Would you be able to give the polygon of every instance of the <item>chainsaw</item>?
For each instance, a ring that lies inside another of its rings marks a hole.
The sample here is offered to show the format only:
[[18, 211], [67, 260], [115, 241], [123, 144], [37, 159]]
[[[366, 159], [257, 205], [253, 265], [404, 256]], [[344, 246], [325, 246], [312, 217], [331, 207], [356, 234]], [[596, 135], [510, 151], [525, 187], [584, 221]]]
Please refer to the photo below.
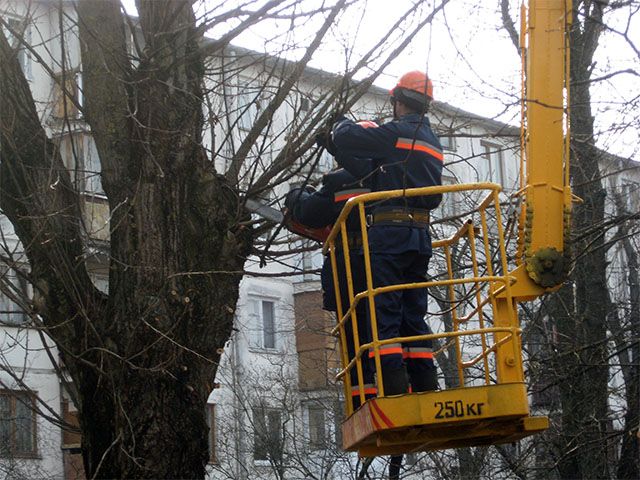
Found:
[[245, 209], [250, 212], [254, 213], [267, 220], [277, 224], [281, 224], [289, 231], [300, 236], [323, 243], [328, 237], [331, 230], [331, 226], [319, 228], [311, 228], [303, 225], [292, 219], [290, 214], [285, 210], [284, 212], [276, 209], [270, 206], [253, 199], [246, 199], [245, 204]]

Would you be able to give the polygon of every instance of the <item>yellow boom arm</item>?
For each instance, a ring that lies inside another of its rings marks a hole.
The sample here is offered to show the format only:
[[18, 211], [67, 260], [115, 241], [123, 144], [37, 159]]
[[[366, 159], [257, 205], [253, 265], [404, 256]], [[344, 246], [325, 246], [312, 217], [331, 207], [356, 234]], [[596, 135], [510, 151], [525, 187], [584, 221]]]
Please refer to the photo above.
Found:
[[[523, 191], [525, 195], [524, 224], [524, 259], [528, 275], [537, 286], [547, 289], [560, 285], [565, 278], [569, 264], [568, 237], [572, 196], [569, 184], [569, 154], [568, 143], [570, 126], [568, 121], [569, 89], [568, 75], [569, 57], [568, 38], [571, 14], [571, 0], [530, 0], [526, 42], [526, 82], [524, 107], [526, 122], [522, 129], [525, 136], [526, 182]], [[528, 285], [534, 297], [542, 293], [535, 285]]]

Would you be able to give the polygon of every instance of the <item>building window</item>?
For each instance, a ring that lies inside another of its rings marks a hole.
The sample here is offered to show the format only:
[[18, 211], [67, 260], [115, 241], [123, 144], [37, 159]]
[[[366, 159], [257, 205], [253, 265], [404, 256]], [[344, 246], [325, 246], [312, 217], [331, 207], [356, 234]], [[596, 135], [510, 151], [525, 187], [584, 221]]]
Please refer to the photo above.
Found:
[[[311, 272], [314, 270], [314, 252], [309, 250], [303, 251], [301, 255], [302, 259], [303, 279], [305, 281], [313, 281], [318, 279], [317, 275]], [[312, 249], [312, 241], [308, 240], [304, 240], [301, 246], [305, 249]]]
[[268, 103], [266, 96], [266, 87], [253, 80], [245, 79], [241, 78], [236, 102], [237, 108], [238, 127], [242, 130], [247, 131], [251, 130], [254, 124]]
[[87, 136], [86, 147], [84, 153], [84, 191], [93, 194], [104, 195], [101, 178], [101, 165], [96, 145], [93, 139]]
[[206, 404], [206, 418], [207, 424], [209, 428], [208, 440], [209, 458], [208, 462], [213, 464], [217, 463], [216, 448], [216, 425], [215, 408], [215, 404]]
[[76, 70], [70, 70], [62, 74], [58, 74], [54, 80], [54, 95], [53, 116], [58, 119], [79, 119], [82, 113], [78, 107], [82, 108], [83, 104], [83, 80], [82, 73]]
[[318, 450], [326, 448], [327, 444], [325, 410], [321, 405], [308, 406], [308, 420], [309, 442], [309, 446], [311, 450]]
[[271, 349], [275, 348], [275, 323], [274, 302], [270, 301], [262, 301], [263, 338], [263, 347], [267, 349]]
[[15, 457], [34, 457], [37, 453], [36, 420], [33, 395], [28, 392], [20, 391], [0, 390], [0, 455]]
[[[441, 203], [439, 207], [440, 213], [440, 217], [443, 219], [454, 217], [458, 215], [458, 192], [445, 192]], [[450, 176], [446, 176], [442, 175], [442, 185], [453, 185], [457, 183], [455, 178]]]
[[[626, 181], [617, 188], [619, 192], [620, 200], [618, 204], [618, 208], [622, 208], [626, 212], [632, 212], [638, 210], [639, 186], [637, 183]], [[614, 191], [616, 188], [614, 186]], [[619, 214], [623, 212], [618, 212]]]
[[[17, 53], [18, 60], [25, 76], [28, 80], [32, 78], [31, 63], [31, 56], [29, 50], [24, 47], [23, 43], [31, 44], [31, 28], [26, 19], [9, 18], [5, 18], [9, 28], [3, 27], [3, 31], [10, 45]], [[23, 41], [19, 40], [22, 36]]]
[[441, 145], [444, 151], [445, 150], [446, 150], [454, 152], [456, 151], [456, 138], [451, 136], [441, 136], [443, 137], [439, 137]]
[[73, 135], [65, 135], [60, 140], [60, 153], [66, 166], [72, 174], [74, 184], [78, 190], [91, 194], [100, 195], [104, 195], [101, 176], [101, 165], [96, 146], [94, 141], [89, 135], [81, 134], [75, 134]]
[[0, 265], [0, 325], [21, 325], [26, 322], [27, 317], [23, 309], [17, 304], [22, 300], [28, 298], [28, 293], [26, 280], [12, 269], [4, 265]]
[[[234, 104], [235, 108], [234, 116], [239, 134], [239, 139], [242, 143], [248, 134], [254, 127], [256, 122], [270, 103], [271, 94], [268, 89], [269, 87], [258, 79], [240, 79]], [[258, 137], [253, 140], [250, 152], [246, 158], [250, 166], [246, 171], [248, 181], [257, 173], [267, 169], [271, 164], [274, 153], [274, 148], [273, 116], [258, 133]]]
[[254, 407], [253, 411], [254, 433], [254, 460], [261, 461], [270, 460], [278, 463], [282, 461], [284, 440], [283, 435], [282, 415], [280, 410], [261, 407]]
[[482, 141], [481, 143], [482, 151], [481, 158], [486, 161], [480, 171], [485, 173], [480, 181], [489, 181], [505, 186], [505, 173], [504, 160], [502, 152], [503, 146]]
[[251, 299], [253, 309], [251, 331], [250, 346], [254, 348], [263, 349], [276, 349], [276, 329], [275, 304], [272, 300]]
[[342, 424], [345, 419], [344, 410], [344, 406], [342, 402], [336, 401], [334, 405], [333, 411], [333, 415], [335, 438], [335, 442], [338, 447], [342, 449], [343, 445]]

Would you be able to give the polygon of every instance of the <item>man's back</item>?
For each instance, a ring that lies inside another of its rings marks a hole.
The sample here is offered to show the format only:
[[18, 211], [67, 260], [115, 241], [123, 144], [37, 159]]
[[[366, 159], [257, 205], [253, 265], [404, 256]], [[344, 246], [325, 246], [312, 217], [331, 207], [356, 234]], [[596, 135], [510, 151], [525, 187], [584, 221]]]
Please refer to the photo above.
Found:
[[[443, 165], [443, 156], [440, 142], [431, 129], [428, 118], [416, 113], [402, 116], [399, 120], [386, 123], [377, 128], [365, 128], [347, 119], [343, 119], [336, 124], [333, 131], [333, 140], [340, 154], [337, 159], [346, 170], [357, 176], [363, 177], [367, 175], [371, 176], [372, 190], [378, 191], [413, 188], [440, 185]], [[401, 205], [413, 208], [432, 209], [438, 206], [441, 200], [441, 195], [410, 198], [390, 202], [386, 205]], [[362, 158], [371, 158], [370, 162], [366, 164], [361, 161]]]
[[[378, 127], [365, 127], [345, 118], [339, 120], [334, 124], [331, 140], [328, 144], [334, 151], [339, 164], [356, 176], [369, 178], [374, 191], [400, 190], [441, 185], [443, 157], [439, 140], [431, 129], [426, 113], [433, 98], [432, 83], [426, 74], [414, 70], [402, 76], [398, 84], [390, 93], [395, 121], [389, 122]], [[368, 235], [372, 281], [375, 288], [397, 285], [418, 284], [424, 281], [432, 252], [429, 231], [429, 210], [437, 207], [441, 200], [441, 195], [408, 197], [404, 196], [370, 205], [371, 219]], [[437, 379], [432, 350], [432, 342], [427, 340], [415, 340], [401, 344], [389, 342], [379, 346], [369, 355], [378, 356], [382, 369], [382, 379], [385, 395], [407, 393], [410, 379], [413, 392], [437, 389]], [[377, 331], [372, 331], [374, 340], [387, 340], [425, 335], [432, 333], [424, 319], [427, 309], [428, 298], [426, 289], [416, 287], [381, 293], [375, 297], [375, 311]], [[368, 158], [370, 162], [361, 162], [361, 158]]]

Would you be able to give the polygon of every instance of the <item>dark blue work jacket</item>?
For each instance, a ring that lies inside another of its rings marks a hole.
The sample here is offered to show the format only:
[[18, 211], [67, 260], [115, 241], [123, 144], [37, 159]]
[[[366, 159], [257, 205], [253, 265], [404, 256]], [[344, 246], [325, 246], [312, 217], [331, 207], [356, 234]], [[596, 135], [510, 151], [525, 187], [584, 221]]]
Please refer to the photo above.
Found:
[[[308, 227], [315, 228], [321, 228], [332, 224], [336, 221], [348, 199], [364, 193], [368, 193], [370, 189], [364, 186], [352, 175], [344, 169], [339, 169], [324, 175], [321, 189], [314, 192], [303, 191], [295, 193], [300, 195], [295, 202], [291, 211], [293, 219]], [[357, 208], [354, 208], [347, 222], [347, 230], [352, 231], [360, 231]]]
[[[336, 159], [341, 166], [358, 178], [370, 178], [372, 191], [380, 191], [441, 185], [441, 177], [443, 166], [443, 157], [442, 148], [439, 140], [432, 130], [428, 118], [419, 114], [410, 114], [375, 128], [365, 128], [348, 119], [344, 118], [335, 123], [333, 130], [333, 140], [337, 150]], [[431, 241], [427, 229], [399, 226], [381, 226], [373, 225], [369, 232], [369, 243], [372, 252], [396, 254], [412, 251], [431, 256]], [[374, 214], [378, 209], [392, 207], [430, 210], [438, 206], [442, 198], [441, 194], [430, 196], [394, 199], [372, 207]]]
[[[323, 177], [323, 184], [320, 190], [313, 192], [300, 189], [293, 189], [288, 195], [285, 203], [291, 211], [292, 217], [295, 221], [312, 228], [321, 228], [334, 224], [348, 199], [371, 191], [343, 168], [329, 173]], [[321, 282], [323, 289], [323, 309], [330, 311], [336, 311], [337, 307], [330, 259], [326, 257], [323, 266], [321, 276]], [[350, 246], [352, 277], [356, 294], [365, 289], [364, 270], [361, 257], [356, 254], [360, 246]], [[337, 254], [338, 275], [343, 305], [346, 309], [347, 289], [341, 239], [337, 238], [335, 243], [338, 249]], [[350, 240], [361, 239], [359, 234], [361, 230], [358, 209], [354, 208], [348, 218], [346, 224]], [[360, 311], [358, 318], [364, 320], [367, 315]], [[357, 308], [364, 308], [362, 301]]]

